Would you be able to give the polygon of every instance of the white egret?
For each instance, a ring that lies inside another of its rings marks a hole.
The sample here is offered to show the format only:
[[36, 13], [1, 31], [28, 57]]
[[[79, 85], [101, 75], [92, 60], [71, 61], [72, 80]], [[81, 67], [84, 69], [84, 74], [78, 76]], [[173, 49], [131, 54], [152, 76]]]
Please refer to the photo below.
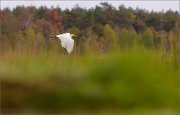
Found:
[[51, 38], [56, 39], [60, 39], [61, 43], [61, 45], [64, 49], [65, 47], [67, 51], [69, 54], [72, 52], [74, 44], [74, 40], [71, 38], [76, 35], [68, 33], [64, 33], [62, 34], [56, 35], [55, 37], [51, 37]]

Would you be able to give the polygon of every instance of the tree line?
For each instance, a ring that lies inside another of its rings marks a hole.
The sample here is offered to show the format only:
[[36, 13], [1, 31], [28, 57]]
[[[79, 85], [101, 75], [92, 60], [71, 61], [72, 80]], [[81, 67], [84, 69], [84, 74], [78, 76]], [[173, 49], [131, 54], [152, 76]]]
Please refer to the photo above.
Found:
[[36, 52], [43, 51], [41, 50], [47, 51], [51, 50], [56, 51], [63, 50], [59, 48], [60, 43], [49, 40], [51, 36], [65, 32], [70, 32], [77, 35], [77, 38], [75, 38], [75, 52], [80, 54], [89, 51], [101, 51], [108, 52], [118, 48], [125, 49], [129, 49], [135, 44], [141, 45], [146, 48], [155, 49], [159, 49], [168, 52], [176, 52], [177, 48], [178, 39], [178, 35], [180, 28], [180, 15], [178, 12], [170, 10], [166, 11], [156, 12], [138, 8], [134, 9], [130, 7], [128, 8], [121, 4], [117, 9], [107, 2], [102, 2], [94, 8], [88, 9], [81, 8], [77, 5], [71, 9], [67, 9], [63, 10], [59, 7], [53, 8], [55, 7], [48, 8], [45, 6], [38, 7], [30, 6], [27, 7], [23, 6], [18, 6], [12, 10], [8, 8], [2, 9], [0, 11], [0, 23], [1, 27], [0, 38], [0, 50], [1, 52], [9, 50], [12, 51], [23, 51], [23, 50], [31, 52], [32, 50]]

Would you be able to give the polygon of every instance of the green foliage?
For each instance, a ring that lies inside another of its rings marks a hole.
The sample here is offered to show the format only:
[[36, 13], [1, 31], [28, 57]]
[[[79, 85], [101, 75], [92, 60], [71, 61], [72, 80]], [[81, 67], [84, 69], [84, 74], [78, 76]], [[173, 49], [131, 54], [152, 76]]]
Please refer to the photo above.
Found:
[[36, 14], [37, 18], [40, 18], [38, 19], [44, 18], [45, 15], [48, 9], [44, 6], [42, 6], [38, 8]]
[[132, 47], [135, 41], [136, 43], [138, 41], [138, 37], [139, 37], [136, 33], [133, 28], [128, 28], [130, 29], [124, 28], [123, 29], [117, 30], [118, 36], [118, 43], [122, 49], [127, 49]]
[[140, 44], [141, 42], [145, 47], [146, 48], [153, 48], [154, 47], [153, 40], [153, 34], [152, 30], [148, 28], [145, 32], [141, 34]]
[[105, 52], [106, 51], [111, 50], [111, 49], [116, 47], [116, 43], [117, 43], [116, 39], [117, 39], [116, 35], [114, 31], [110, 26], [110, 24], [109, 26], [108, 24], [104, 26], [103, 31], [103, 37], [102, 35], [103, 39], [103, 43]]
[[[37, 55], [29, 55], [26, 53], [22, 53], [18, 55], [15, 53], [7, 58], [1, 57], [1, 59], [7, 60], [4, 62], [0, 62], [1, 87], [2, 109], [4, 113], [9, 113], [16, 108], [15, 112], [27, 112], [36, 113], [78, 113], [90, 112], [101, 113], [107, 113], [132, 112], [136, 113], [156, 111], [178, 111], [178, 70], [174, 69], [172, 60], [168, 61], [168, 57], [164, 57], [161, 52], [156, 52], [141, 48], [134, 47], [133, 50], [123, 51], [120, 53], [116, 52], [105, 55], [84, 55], [80, 56], [72, 55], [72, 57], [60, 55], [55, 52], [51, 52], [51, 55], [44, 53]], [[9, 111], [5, 111], [7, 107]]]
[[118, 14], [119, 18], [119, 23], [118, 23], [120, 27], [129, 27], [133, 25], [131, 24], [133, 24], [135, 20], [135, 16], [131, 10], [126, 8], [124, 5], [120, 5], [122, 6], [119, 6], [119, 10]]
[[26, 34], [26, 38], [28, 42], [33, 42], [31, 43], [35, 42], [36, 38], [35, 37], [35, 33], [33, 29], [31, 28], [33, 27], [28, 27], [27, 30]]
[[140, 33], [145, 31], [146, 27], [146, 25], [142, 20], [138, 19], [133, 23], [133, 27], [134, 27], [136, 31]]
[[40, 51], [46, 50], [45, 49], [46, 45], [44, 37], [42, 33], [37, 33], [36, 36], [36, 41], [37, 39], [36, 44], [36, 48], [34, 48]]
[[[72, 9], [61, 10], [60, 8], [53, 8], [49, 9], [43, 6], [38, 8], [19, 6], [12, 10], [6, 9], [0, 10], [0, 24], [1, 28], [0, 39], [0, 58], [1, 100], [1, 109], [2, 113], [62, 113], [110, 113], [133, 112], [138, 113], [158, 111], [174, 111], [175, 115], [178, 110], [178, 95], [179, 55], [179, 22], [180, 14], [172, 11], [162, 12], [149, 12], [145, 10], [128, 8], [122, 5], [117, 9], [106, 2], [94, 8], [88, 9], [84, 9], [77, 6]], [[59, 40], [50, 40], [50, 37], [65, 32], [69, 32], [77, 35], [74, 38], [75, 43], [73, 52], [69, 55], [64, 51]]]
[[[117, 44], [119, 44], [120, 48], [126, 48], [131, 47], [134, 41], [139, 44], [143, 45], [147, 48], [164, 49], [164, 44], [170, 44], [166, 50], [173, 52], [170, 48], [174, 47], [172, 43], [167, 43], [171, 40], [166, 36], [173, 36], [168, 34], [171, 34], [172, 29], [179, 25], [179, 21], [178, 20], [180, 16], [177, 12], [174, 12], [170, 10], [166, 12], [149, 12], [145, 10], [140, 9], [126, 8], [123, 4], [117, 9], [107, 2], [104, 2], [94, 8], [88, 9], [84, 9], [77, 6], [70, 10], [69, 9], [63, 10], [59, 8], [54, 8], [48, 9], [47, 7], [43, 6], [36, 8], [32, 6], [30, 7], [19, 6], [13, 9], [12, 11], [8, 9], [1, 10], [0, 15], [0, 19], [2, 30], [0, 35], [9, 37], [6, 43], [14, 49], [17, 43], [18, 45], [20, 39], [28, 38], [23, 42], [27, 42], [28, 45], [30, 40], [34, 45], [37, 39], [36, 34], [39, 33], [43, 34], [43, 42], [47, 45], [46, 48], [51, 47], [49, 41], [50, 36], [64, 32], [71, 32], [78, 35], [76, 36], [80, 38], [76, 42], [76, 46], [80, 53], [84, 53], [80, 51], [81, 47], [86, 47], [87, 43], [83, 42], [86, 38], [86, 33], [83, 32], [88, 28], [92, 28], [93, 32], [88, 36], [92, 36], [95, 40], [101, 49], [107, 50], [112, 48], [112, 44], [116, 44], [114, 49], [118, 49]], [[109, 29], [105, 28], [108, 24], [111, 28]], [[160, 34], [162, 31], [166, 37], [164, 37]], [[86, 44], [80, 46], [80, 41]], [[22, 36], [16, 35], [16, 34], [21, 32]], [[111, 33], [108, 35], [106, 31]], [[114, 40], [115, 37], [118, 40]], [[140, 41], [139, 43], [136, 41]], [[95, 36], [92, 35], [95, 34]]]
[[97, 33], [96, 34], [99, 36], [102, 36], [103, 32], [103, 25], [102, 25], [98, 23], [97, 23], [93, 25], [93, 31]]
[[93, 28], [88, 27], [90, 28], [88, 28], [81, 32], [81, 34], [85, 33], [84, 34], [82, 37], [83, 41], [79, 41], [79, 44], [84, 43], [83, 47], [80, 48], [85, 50], [83, 51], [88, 54], [94, 52], [99, 52], [100, 51], [99, 42], [96, 40], [98, 40], [98, 36], [96, 34], [92, 29]]
[[80, 34], [80, 30], [76, 27], [71, 27], [73, 28], [69, 28], [68, 27], [67, 32], [72, 33], [78, 36]]

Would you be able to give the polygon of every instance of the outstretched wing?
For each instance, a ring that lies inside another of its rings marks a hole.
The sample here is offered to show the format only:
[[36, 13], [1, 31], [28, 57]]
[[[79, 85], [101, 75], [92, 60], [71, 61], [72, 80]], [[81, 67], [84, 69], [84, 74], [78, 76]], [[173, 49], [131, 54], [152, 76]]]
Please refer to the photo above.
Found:
[[74, 40], [70, 38], [72, 37], [71, 36], [70, 33], [65, 33], [63, 34], [58, 35], [56, 36], [60, 39], [61, 43], [61, 45], [64, 49], [65, 47], [67, 51], [69, 54], [72, 52], [74, 44]]
[[64, 42], [61, 42], [61, 46], [64, 48], [66, 48], [66, 46]]
[[74, 44], [74, 40], [73, 39], [69, 39], [66, 44], [67, 44], [67, 45], [66, 49], [69, 54], [72, 52]]

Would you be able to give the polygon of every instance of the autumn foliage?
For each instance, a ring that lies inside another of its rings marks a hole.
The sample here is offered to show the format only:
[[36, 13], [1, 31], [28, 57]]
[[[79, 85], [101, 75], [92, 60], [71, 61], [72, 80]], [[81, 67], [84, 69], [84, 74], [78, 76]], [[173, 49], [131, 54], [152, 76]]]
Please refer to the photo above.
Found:
[[140, 9], [132, 9], [131, 7], [127, 8], [122, 5], [117, 9], [105, 2], [93, 8], [89, 9], [84, 9], [77, 6], [70, 10], [71, 9], [60, 10], [62, 9], [58, 7], [49, 9], [44, 6], [38, 8], [31, 6], [30, 7], [18, 6], [12, 10], [10, 10], [7, 8], [0, 11], [0, 22], [1, 26], [0, 49], [2, 51], [8, 47], [9, 50], [24, 49], [22, 50], [29, 49], [38, 51], [43, 48], [46, 50], [50, 48], [52, 51], [54, 46], [61, 44], [52, 43], [49, 37], [60, 33], [67, 32], [72, 32], [78, 36], [76, 40], [75, 48], [75, 52], [80, 54], [91, 49], [95, 51], [102, 51], [106, 52], [110, 50], [114, 45], [118, 48], [130, 48], [134, 44], [138, 44], [142, 45], [147, 48], [159, 49], [163, 49], [167, 51], [171, 51], [176, 47], [177, 38], [180, 25], [179, 21], [180, 15], [176, 12], [170, 10], [165, 12], [160, 12], [148, 11]]
[[[106, 113], [142, 113], [142, 115], [146, 112], [152, 114], [162, 114], [177, 115], [179, 111], [179, 64], [180, 60], [179, 55], [180, 50], [179, 46], [180, 20], [180, 13], [169, 10], [165, 12], [160, 12], [148, 11], [144, 9], [140, 9], [126, 8], [123, 4], [116, 8], [106, 2], [102, 2], [94, 8], [88, 9], [80, 8], [78, 5], [71, 9], [66, 9], [62, 11], [60, 7], [52, 8], [48, 8], [44, 6], [37, 8], [33, 6], [26, 7], [22, 6], [18, 6], [12, 10], [7, 8], [0, 10], [0, 57], [1, 105], [1, 112], [5, 114], [16, 113], [48, 114], [55, 113], [62, 114]], [[56, 40], [51, 40], [50, 37], [65, 32], [70, 32], [77, 36], [73, 38], [75, 42], [73, 52], [69, 55], [61, 46], [60, 41]]]

